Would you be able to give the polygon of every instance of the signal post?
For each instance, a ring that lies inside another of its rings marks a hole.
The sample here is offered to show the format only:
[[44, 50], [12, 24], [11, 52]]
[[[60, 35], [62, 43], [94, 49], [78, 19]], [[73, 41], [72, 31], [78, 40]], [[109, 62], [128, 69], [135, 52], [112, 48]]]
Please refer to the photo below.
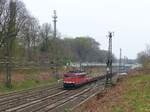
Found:
[[109, 32], [108, 36], [109, 38], [109, 44], [108, 51], [107, 62], [106, 63], [107, 67], [106, 80], [106, 87], [108, 85], [112, 85], [112, 38], [114, 34], [114, 32]]

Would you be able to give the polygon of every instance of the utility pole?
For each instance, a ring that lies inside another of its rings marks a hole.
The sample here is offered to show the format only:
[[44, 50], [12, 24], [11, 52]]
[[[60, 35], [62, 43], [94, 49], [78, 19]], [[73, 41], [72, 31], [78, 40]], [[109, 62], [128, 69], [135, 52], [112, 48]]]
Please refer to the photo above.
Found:
[[16, 33], [16, 0], [11, 0], [9, 4], [9, 9], [10, 13], [9, 18], [10, 18], [8, 26], [8, 31], [6, 39], [5, 46], [6, 50], [4, 51], [6, 51], [5, 55], [6, 61], [6, 79], [5, 83], [6, 87], [11, 87], [11, 73], [12, 59], [12, 55], [13, 43], [15, 39]]
[[112, 82], [112, 38], [114, 34], [114, 32], [109, 32], [108, 36], [109, 38], [109, 42], [108, 53], [108, 57], [107, 62], [106, 65], [107, 63], [107, 68], [106, 81], [106, 85], [113, 83]]
[[127, 57], [125, 55], [124, 57], [123, 65], [124, 69], [123, 67], [124, 71], [125, 73], [126, 71], [126, 65]]
[[121, 72], [122, 60], [122, 49], [120, 47], [120, 53], [119, 66], [119, 75]]

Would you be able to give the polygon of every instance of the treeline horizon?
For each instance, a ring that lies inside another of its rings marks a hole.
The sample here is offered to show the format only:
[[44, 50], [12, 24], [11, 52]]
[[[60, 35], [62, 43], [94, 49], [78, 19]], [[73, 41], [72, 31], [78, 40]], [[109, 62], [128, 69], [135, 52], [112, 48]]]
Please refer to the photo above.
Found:
[[[31, 62], [36, 63], [48, 63], [52, 64], [65, 65], [66, 63], [75, 62], [97, 62], [106, 63], [107, 55], [107, 50], [104, 50], [100, 49], [100, 43], [96, 41], [93, 37], [80, 37], [72, 38], [70, 37], [62, 38], [60, 32], [57, 31], [57, 36], [55, 39], [53, 36], [53, 29], [51, 23], [45, 23], [41, 25], [39, 23], [38, 19], [32, 16], [26, 8], [24, 3], [20, 0], [16, 0], [15, 11], [15, 15], [10, 17], [10, 10], [14, 10], [9, 8], [9, 0], [1, 0], [0, 3], [0, 62], [5, 61], [6, 56], [7, 52], [6, 44], [7, 44], [9, 40], [11, 42], [10, 55], [9, 55], [12, 61], [12, 62], [16, 62], [22, 64]], [[13, 19], [15, 24], [10, 25], [10, 21], [12, 21]], [[113, 54], [113, 59], [115, 59], [115, 57]]]

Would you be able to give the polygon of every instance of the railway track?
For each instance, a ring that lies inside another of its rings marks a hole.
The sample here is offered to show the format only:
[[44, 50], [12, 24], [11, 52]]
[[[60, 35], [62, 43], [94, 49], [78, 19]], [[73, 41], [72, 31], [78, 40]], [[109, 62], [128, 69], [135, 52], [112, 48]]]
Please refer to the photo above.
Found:
[[62, 88], [61, 85], [58, 84], [56, 85], [47, 86], [43, 87], [39, 87], [32, 90], [32, 89], [26, 91], [22, 91], [8, 94], [1, 96], [0, 97], [0, 112], [10, 108], [15, 107], [20, 105], [25, 104], [29, 102], [31, 102], [37, 99], [45, 97], [50, 95], [55, 94], [63, 90], [60, 88]]
[[55, 86], [51, 87], [40, 88], [33, 90], [25, 91], [21, 93], [21, 92], [8, 95], [4, 96], [6, 97], [1, 96], [0, 95], [0, 99], [2, 97], [0, 100], [0, 112], [63, 112], [66, 108], [70, 108], [74, 106], [83, 101], [91, 95], [95, 93], [99, 88], [103, 88], [104, 86], [103, 79], [100, 79], [102, 80], [98, 82], [94, 82], [90, 84], [89, 84], [77, 89], [78, 90], [64, 90], [60, 88], [60, 85]]
[[55, 88], [59, 86], [61, 86], [61, 84], [58, 85], [58, 83], [54, 83], [54, 84], [43, 86], [32, 88], [27, 90], [23, 90], [15, 92], [8, 93], [3, 95], [0, 95], [0, 102], [2, 98], [3, 100], [4, 98], [16, 96], [22, 94], [28, 94], [33, 92], [34, 91], [39, 91], [49, 88]]
[[42, 99], [37, 99], [31, 102], [27, 103], [23, 105], [21, 105], [17, 107], [11, 108], [4, 111], [7, 112], [45, 112], [53, 109], [57, 107], [63, 103], [67, 102], [75, 97], [76, 97], [89, 91], [90, 89], [92, 89], [87, 86], [80, 88], [76, 90], [64, 90], [56, 94], [51, 95], [46, 97], [40, 98]]
[[[81, 94], [73, 97], [69, 100], [65, 102], [62, 103], [56, 107], [45, 112], [67, 112], [65, 111], [70, 112], [71, 112], [73, 108], [77, 106], [83, 102], [87, 99], [94, 94], [103, 90], [104, 90], [105, 86], [105, 80], [101, 81], [103, 82], [97, 83], [96, 83], [92, 86], [91, 86], [89, 91], [84, 93], [85, 94]], [[43, 111], [38, 111], [41, 112]]]

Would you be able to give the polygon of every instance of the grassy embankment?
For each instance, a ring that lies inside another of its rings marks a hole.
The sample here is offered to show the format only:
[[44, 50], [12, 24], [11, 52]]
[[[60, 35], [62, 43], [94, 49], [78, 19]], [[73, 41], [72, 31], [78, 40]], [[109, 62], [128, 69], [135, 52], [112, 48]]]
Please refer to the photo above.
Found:
[[123, 100], [123, 102], [119, 105], [114, 105], [113, 109], [112, 107], [112, 112], [128, 112], [126, 111], [133, 112], [150, 112], [150, 75], [146, 75], [142, 74], [144, 75], [140, 75], [129, 78], [130, 79], [125, 81], [127, 82], [123, 82], [127, 84], [126, 92], [124, 89], [124, 93], [121, 94], [121, 96]]
[[5, 87], [4, 82], [4, 77], [5, 75], [2, 71], [0, 74], [0, 94], [1, 94], [14, 91], [22, 90], [32, 88], [39, 86], [48, 85], [46, 84], [51, 84], [57, 81], [57, 77], [56, 79], [53, 75], [52, 77], [52, 71], [49, 69], [19, 69], [12, 72], [12, 88], [9, 88]]
[[120, 81], [119, 81], [117, 85], [111, 88], [106, 89], [103, 93], [98, 95], [96, 98], [97, 99], [93, 99], [81, 107], [80, 112], [150, 112], [150, 74], [140, 74], [136, 75], [132, 75]]

